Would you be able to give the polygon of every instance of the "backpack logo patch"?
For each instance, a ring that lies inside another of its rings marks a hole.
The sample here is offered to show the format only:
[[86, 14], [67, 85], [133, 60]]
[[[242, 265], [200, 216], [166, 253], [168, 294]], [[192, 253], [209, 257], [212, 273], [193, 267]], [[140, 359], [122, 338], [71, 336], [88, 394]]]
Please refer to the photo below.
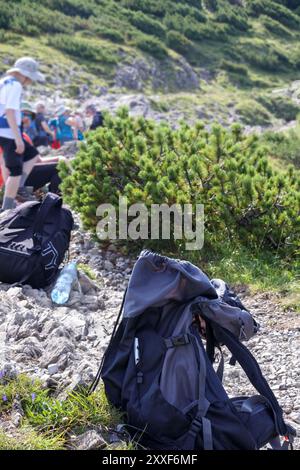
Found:
[[47, 264], [45, 264], [45, 270], [49, 270], [54, 269], [57, 267], [58, 256], [58, 252], [52, 243], [53, 242], [48, 242], [48, 243], [42, 252], [42, 257], [46, 257], [50, 259], [49, 260]]

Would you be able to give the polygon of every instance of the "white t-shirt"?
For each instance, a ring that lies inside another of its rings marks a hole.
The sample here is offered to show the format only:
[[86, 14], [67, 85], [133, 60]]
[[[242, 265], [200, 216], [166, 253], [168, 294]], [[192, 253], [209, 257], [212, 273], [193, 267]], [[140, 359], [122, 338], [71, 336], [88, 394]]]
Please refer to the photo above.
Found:
[[4, 76], [0, 81], [0, 137], [6, 137], [4, 138], [14, 139], [13, 133], [7, 121], [5, 113], [7, 109], [11, 109], [15, 110], [16, 115], [16, 119], [18, 126], [21, 126], [21, 103], [23, 88], [20, 82], [11, 76]]

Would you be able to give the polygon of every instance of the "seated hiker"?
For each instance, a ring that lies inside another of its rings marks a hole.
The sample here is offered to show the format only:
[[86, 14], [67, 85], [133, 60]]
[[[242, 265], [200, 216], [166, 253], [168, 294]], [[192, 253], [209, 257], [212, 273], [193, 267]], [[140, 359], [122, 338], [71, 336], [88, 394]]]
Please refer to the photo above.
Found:
[[58, 118], [57, 117], [50, 119], [48, 122], [49, 127], [53, 134], [53, 139], [51, 143], [51, 148], [55, 149], [59, 149], [61, 147], [61, 143], [59, 140], [59, 131]]
[[36, 112], [35, 123], [37, 134], [34, 138], [33, 142], [36, 147], [41, 146], [49, 146], [50, 142], [55, 136], [55, 132], [51, 130], [49, 126], [45, 117], [45, 105], [42, 103], [38, 103], [36, 106]]
[[87, 116], [92, 118], [92, 122], [89, 128], [89, 130], [94, 130], [99, 127], [103, 126], [103, 121], [104, 121], [102, 113], [96, 109], [95, 105], [91, 104], [86, 107], [86, 114]]
[[24, 57], [17, 60], [12, 68], [7, 71], [5, 76], [0, 81], [0, 145], [2, 149], [5, 168], [6, 178], [4, 196], [2, 206], [2, 210], [12, 209], [15, 205], [15, 198], [19, 189], [24, 187], [24, 184], [35, 163], [38, 152], [34, 147], [23, 140], [21, 130], [21, 99], [23, 88], [37, 80], [43, 80], [43, 75], [38, 70], [38, 63], [33, 59], [29, 57]]
[[[41, 189], [47, 185], [49, 191], [58, 194], [60, 194], [59, 186], [61, 182], [58, 172], [58, 162], [63, 160], [65, 157], [53, 157], [51, 158], [38, 156], [35, 164], [30, 174], [26, 180], [25, 183], [27, 190], [27, 194], [19, 194], [16, 199], [20, 202], [24, 202], [27, 200], [33, 200], [32, 192]], [[4, 161], [2, 157], [2, 153], [0, 150], [0, 189], [4, 183], [5, 184], [7, 177], [5, 170]], [[32, 188], [31, 192], [28, 188]]]
[[35, 121], [36, 114], [33, 109], [31, 105], [27, 102], [22, 102], [21, 104], [22, 120], [22, 131], [25, 132], [28, 137], [30, 137], [31, 142], [31, 146], [37, 134], [37, 131]]
[[[42, 157], [38, 155], [36, 163], [33, 168], [29, 176], [25, 182], [26, 188], [32, 188], [32, 191], [36, 191], [48, 185], [48, 190], [53, 193], [60, 194], [59, 187], [61, 180], [59, 176], [57, 167], [59, 162], [63, 160], [66, 161], [65, 157], [61, 156], [49, 157]], [[33, 144], [29, 136], [25, 134], [23, 134], [24, 139], [31, 144]], [[22, 202], [31, 198], [28, 197], [21, 198]]]
[[57, 120], [57, 132], [56, 136], [62, 145], [67, 142], [75, 140], [74, 131], [73, 133], [73, 128], [76, 128], [76, 121], [72, 115], [71, 117], [71, 112], [70, 108], [66, 108], [65, 106], [61, 106], [56, 110]]

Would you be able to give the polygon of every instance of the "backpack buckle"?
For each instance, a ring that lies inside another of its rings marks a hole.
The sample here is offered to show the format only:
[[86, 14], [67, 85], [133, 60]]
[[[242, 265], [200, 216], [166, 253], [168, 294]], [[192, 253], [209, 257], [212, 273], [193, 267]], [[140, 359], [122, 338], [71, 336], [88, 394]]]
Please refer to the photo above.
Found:
[[168, 349], [171, 348], [176, 347], [183, 346], [189, 343], [190, 343], [189, 335], [188, 334], [184, 334], [182, 335], [176, 336], [165, 339], [165, 344]]

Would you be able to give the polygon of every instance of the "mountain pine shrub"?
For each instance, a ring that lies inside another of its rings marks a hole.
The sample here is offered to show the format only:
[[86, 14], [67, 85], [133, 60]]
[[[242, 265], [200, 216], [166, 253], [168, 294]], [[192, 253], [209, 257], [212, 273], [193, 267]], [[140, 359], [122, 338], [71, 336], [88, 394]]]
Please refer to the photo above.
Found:
[[[245, 136], [240, 125], [235, 125], [229, 130], [215, 124], [209, 132], [200, 121], [191, 127], [182, 122], [177, 130], [164, 123], [158, 123], [142, 118], [129, 117], [127, 109], [120, 109], [116, 116], [106, 115], [105, 126], [89, 134], [70, 166], [62, 162], [59, 167], [62, 180], [62, 189], [65, 201], [81, 214], [85, 228], [94, 231], [99, 220], [96, 216], [97, 207], [103, 203], [109, 203], [118, 208], [119, 196], [127, 196], [129, 205], [140, 202], [148, 205], [165, 203], [170, 206], [175, 203], [204, 204], [205, 218], [205, 247], [206, 253], [228, 244], [234, 247], [243, 246], [253, 250], [262, 249], [268, 250], [284, 257], [293, 256], [299, 248], [300, 215], [300, 183], [299, 174], [291, 165], [285, 173], [280, 173], [272, 168], [268, 162], [266, 147], [260, 145], [255, 135]], [[165, 240], [148, 241], [143, 245], [164, 251], [167, 245]], [[184, 249], [184, 242], [172, 240], [168, 245], [174, 252], [181, 253]], [[136, 241], [125, 241], [133, 249], [140, 247]]]

